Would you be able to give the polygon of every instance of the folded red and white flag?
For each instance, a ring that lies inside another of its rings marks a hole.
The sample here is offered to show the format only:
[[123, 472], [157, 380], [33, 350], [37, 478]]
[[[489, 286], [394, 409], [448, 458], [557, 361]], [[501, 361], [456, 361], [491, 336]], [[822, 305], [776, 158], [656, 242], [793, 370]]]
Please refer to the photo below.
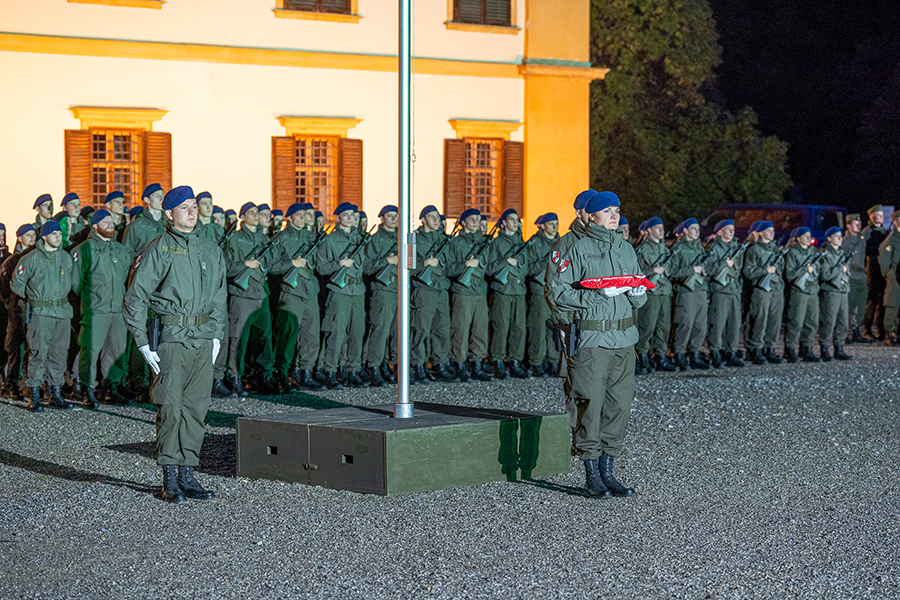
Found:
[[585, 288], [590, 289], [597, 289], [619, 287], [629, 287], [633, 288], [643, 286], [648, 289], [653, 289], [656, 287], [652, 282], [642, 275], [623, 275], [621, 276], [613, 276], [590, 278], [581, 281], [580, 285]]

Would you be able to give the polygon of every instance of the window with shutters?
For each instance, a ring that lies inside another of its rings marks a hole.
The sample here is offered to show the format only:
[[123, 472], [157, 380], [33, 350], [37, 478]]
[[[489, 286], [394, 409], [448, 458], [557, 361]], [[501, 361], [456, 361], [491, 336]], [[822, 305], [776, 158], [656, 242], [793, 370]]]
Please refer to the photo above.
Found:
[[273, 11], [276, 17], [282, 18], [350, 23], [358, 23], [362, 17], [358, 13], [358, 0], [276, 0]]
[[290, 10], [342, 14], [352, 14], [350, 0], [283, 0], [283, 9]]
[[141, 182], [141, 144], [142, 132], [91, 130], [92, 145], [91, 168], [92, 193], [89, 200], [92, 205], [102, 205], [107, 194], [112, 191], [120, 191], [124, 194], [126, 205], [131, 206], [141, 204], [140, 194], [143, 188], [139, 187]]
[[465, 208], [476, 208], [484, 215], [497, 216], [501, 213], [499, 195], [501, 181], [500, 162], [500, 155], [502, 147], [502, 140], [490, 140], [466, 139], [465, 193]]
[[508, 208], [514, 208], [522, 215], [523, 205], [524, 152], [522, 143], [490, 138], [445, 139], [444, 213], [449, 217], [458, 217], [465, 209], [476, 208], [486, 219], [495, 220]]
[[511, 0], [453, 0], [453, 22], [507, 27], [511, 26]]

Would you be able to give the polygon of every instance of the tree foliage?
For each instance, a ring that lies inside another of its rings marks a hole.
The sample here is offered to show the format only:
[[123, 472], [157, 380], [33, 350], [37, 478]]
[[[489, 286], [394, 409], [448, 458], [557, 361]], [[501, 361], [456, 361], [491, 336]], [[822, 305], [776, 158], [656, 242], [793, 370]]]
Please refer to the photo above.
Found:
[[626, 216], [642, 220], [657, 214], [668, 224], [691, 216], [700, 217], [716, 205], [731, 202], [779, 202], [790, 181], [785, 169], [787, 145], [773, 137], [763, 137], [758, 130], [756, 116], [748, 107], [734, 114], [705, 98], [721, 55], [710, 7], [705, 0], [592, 0], [592, 63], [612, 69], [605, 79], [591, 84], [591, 175], [594, 188], [616, 191], [624, 200]]

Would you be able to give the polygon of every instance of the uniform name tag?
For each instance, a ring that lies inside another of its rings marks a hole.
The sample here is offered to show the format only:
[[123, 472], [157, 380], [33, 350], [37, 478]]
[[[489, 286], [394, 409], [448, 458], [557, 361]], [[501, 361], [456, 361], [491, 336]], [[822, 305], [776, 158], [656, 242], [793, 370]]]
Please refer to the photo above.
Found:
[[164, 252], [165, 251], [177, 254], [186, 255], [187, 251], [184, 249], [179, 248], [175, 247], [166, 246], [162, 246], [161, 248]]

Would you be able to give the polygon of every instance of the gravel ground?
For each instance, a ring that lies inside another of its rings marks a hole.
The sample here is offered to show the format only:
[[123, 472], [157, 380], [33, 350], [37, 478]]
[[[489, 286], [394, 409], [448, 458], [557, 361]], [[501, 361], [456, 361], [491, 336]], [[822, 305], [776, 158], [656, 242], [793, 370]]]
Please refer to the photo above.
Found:
[[[639, 380], [625, 452], [617, 461], [617, 473], [639, 491], [635, 498], [598, 501], [582, 496], [582, 466], [574, 461], [570, 472], [542, 480], [492, 484], [387, 498], [278, 482], [235, 478], [234, 420], [237, 416], [392, 402], [396, 387], [213, 402], [199, 478], [219, 495], [215, 501], [170, 505], [159, 500], [160, 471], [153, 460], [154, 414], [150, 405], [29, 414], [21, 402], [0, 399], [0, 598], [310, 598], [900, 598], [900, 529], [898, 348], [850, 346], [857, 360], [846, 363], [778, 365], [643, 376]], [[414, 386], [412, 400], [557, 412], [564, 407], [559, 379]]]

